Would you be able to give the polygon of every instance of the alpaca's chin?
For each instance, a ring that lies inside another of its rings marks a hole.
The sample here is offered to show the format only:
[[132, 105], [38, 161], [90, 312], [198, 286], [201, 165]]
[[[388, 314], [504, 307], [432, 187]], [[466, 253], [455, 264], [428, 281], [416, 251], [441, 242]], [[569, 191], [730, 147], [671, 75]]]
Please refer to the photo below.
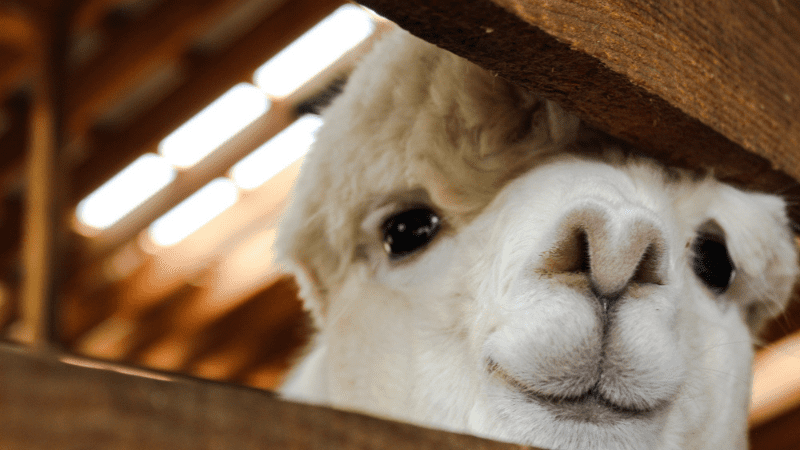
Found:
[[547, 448], [570, 449], [647, 449], [662, 448], [664, 427], [672, 403], [664, 403], [649, 411], [635, 411], [618, 406], [593, 393], [574, 399], [556, 400], [537, 396], [511, 388], [501, 380], [496, 380], [489, 389], [485, 414], [493, 419], [476, 425], [472, 432], [496, 439]]
[[656, 407], [644, 409], [637, 409], [624, 406], [606, 398], [593, 389], [577, 397], [555, 397], [542, 394], [516, 383], [511, 384], [505, 377], [500, 380], [507, 384], [511, 394], [520, 396], [520, 400], [537, 406], [546, 411], [555, 419], [564, 421], [581, 422], [603, 425], [611, 425], [632, 419], [641, 420], [647, 420], [657, 415], [661, 411], [669, 406], [670, 402], [661, 402]]

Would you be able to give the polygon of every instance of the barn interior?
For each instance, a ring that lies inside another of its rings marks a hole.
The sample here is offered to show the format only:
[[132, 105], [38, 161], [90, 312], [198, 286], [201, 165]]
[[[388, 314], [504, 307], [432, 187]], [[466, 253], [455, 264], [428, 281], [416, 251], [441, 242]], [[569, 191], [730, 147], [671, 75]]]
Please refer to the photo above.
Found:
[[[371, 9], [338, 0], [4, 0], [0, 5], [0, 339], [11, 346], [58, 353], [67, 361], [110, 363], [132, 370], [177, 374], [274, 391], [310, 335], [310, 324], [298, 298], [296, 283], [275, 264], [272, 249], [276, 228], [301, 162], [321, 122], [320, 113], [342, 87], [355, 64], [395, 21], [424, 37], [432, 33], [422, 12], [409, 13], [415, 2], [365, 1]], [[800, 296], [786, 313], [768, 325], [757, 353], [751, 419], [752, 449], [789, 449], [800, 444]], [[787, 5], [788, 35], [800, 36], [800, 11]], [[437, 44], [459, 46], [456, 34], [444, 35]], [[800, 49], [787, 57], [800, 71]], [[642, 142], [622, 132], [617, 136], [637, 145]]]

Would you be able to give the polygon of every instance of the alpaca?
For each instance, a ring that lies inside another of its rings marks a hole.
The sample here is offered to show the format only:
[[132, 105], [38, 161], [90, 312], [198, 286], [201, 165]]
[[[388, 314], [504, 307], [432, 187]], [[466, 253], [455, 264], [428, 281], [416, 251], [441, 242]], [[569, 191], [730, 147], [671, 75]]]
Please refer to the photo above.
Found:
[[387, 418], [505, 441], [555, 449], [745, 449], [754, 334], [764, 320], [785, 308], [798, 270], [796, 250], [782, 198], [740, 190], [705, 175], [662, 166], [645, 158], [624, 153], [554, 103], [515, 86], [465, 60], [398, 30], [383, 39], [354, 72], [343, 93], [327, 110], [314, 147], [307, 156], [279, 233], [277, 250], [283, 264], [295, 274], [317, 330], [312, 347], [280, 391], [286, 398], [364, 412]]

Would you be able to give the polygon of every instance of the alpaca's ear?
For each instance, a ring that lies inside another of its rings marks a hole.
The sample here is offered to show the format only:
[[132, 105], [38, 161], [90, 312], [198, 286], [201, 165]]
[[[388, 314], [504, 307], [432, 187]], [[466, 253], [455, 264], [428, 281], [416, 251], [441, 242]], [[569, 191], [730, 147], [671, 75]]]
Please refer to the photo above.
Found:
[[785, 202], [781, 199], [771, 195], [743, 192], [722, 184], [711, 210], [712, 218], [724, 231], [729, 253], [734, 263], [736, 272], [733, 282], [726, 295], [737, 304], [753, 334], [757, 334], [765, 322], [783, 312], [791, 298], [798, 275], [798, 251], [795, 239], [789, 226]]
[[548, 100], [546, 103], [549, 132], [551, 141], [557, 144], [562, 144], [572, 140], [577, 133], [581, 121], [575, 116], [565, 111], [561, 106], [554, 102]]
[[327, 240], [322, 217], [309, 212], [320, 206], [313, 204], [319, 201], [319, 195], [308, 197], [309, 192], [296, 192], [295, 201], [286, 212], [279, 228], [276, 246], [276, 259], [281, 268], [294, 275], [300, 288], [300, 295], [306, 308], [311, 314], [316, 326], [324, 325], [328, 307], [328, 299], [330, 288], [327, 284], [332, 281], [339, 265], [339, 258]]

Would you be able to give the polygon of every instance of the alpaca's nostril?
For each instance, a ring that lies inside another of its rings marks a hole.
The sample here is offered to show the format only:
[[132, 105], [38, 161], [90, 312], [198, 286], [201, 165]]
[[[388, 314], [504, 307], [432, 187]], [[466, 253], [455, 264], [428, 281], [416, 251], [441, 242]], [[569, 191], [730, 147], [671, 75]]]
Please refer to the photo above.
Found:
[[589, 273], [591, 268], [588, 237], [586, 231], [580, 228], [575, 228], [551, 250], [547, 255], [545, 259], [545, 270], [550, 273], [556, 274], [563, 273]]
[[572, 211], [561, 224], [561, 237], [544, 259], [544, 269], [551, 274], [584, 274], [588, 277], [593, 293], [599, 298], [613, 299], [618, 297], [632, 284], [665, 284], [665, 271], [666, 251], [661, 229], [651, 220], [643, 218], [644, 214], [633, 214], [630, 208], [626, 210], [626, 214], [614, 214], [616, 211], [606, 211], [599, 208], [585, 208]]
[[640, 260], [635, 272], [630, 282], [635, 282], [641, 284], [652, 284], [661, 285], [665, 282], [661, 268], [662, 251], [659, 245], [653, 244], [649, 244]]

